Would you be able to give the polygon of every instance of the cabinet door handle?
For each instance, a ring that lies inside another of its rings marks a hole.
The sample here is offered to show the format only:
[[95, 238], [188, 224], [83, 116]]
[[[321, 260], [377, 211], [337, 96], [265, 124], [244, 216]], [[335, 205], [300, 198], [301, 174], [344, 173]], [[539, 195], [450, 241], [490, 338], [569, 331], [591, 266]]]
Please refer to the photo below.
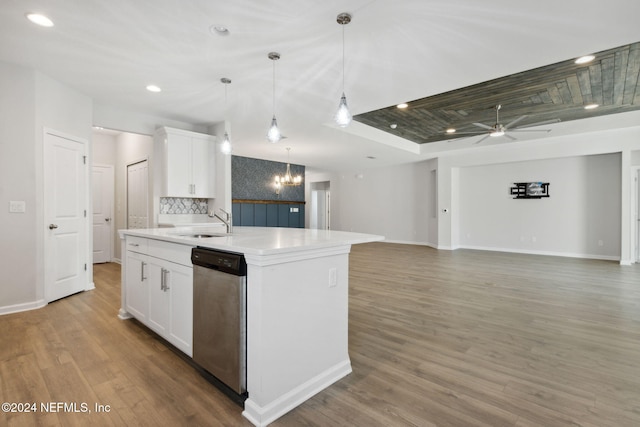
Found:
[[169, 281], [167, 277], [167, 275], [171, 272], [168, 270], [163, 269], [163, 274], [164, 290], [165, 292], [169, 290]]
[[146, 277], [144, 275], [144, 267], [146, 266], [146, 262], [141, 262], [141, 281], [147, 280], [146, 279]]
[[136, 243], [129, 243], [130, 246], [137, 247], [140, 245]]
[[160, 290], [163, 291], [165, 290], [165, 273], [164, 275], [165, 270], [163, 267], [161, 270], [161, 277], [160, 286]]

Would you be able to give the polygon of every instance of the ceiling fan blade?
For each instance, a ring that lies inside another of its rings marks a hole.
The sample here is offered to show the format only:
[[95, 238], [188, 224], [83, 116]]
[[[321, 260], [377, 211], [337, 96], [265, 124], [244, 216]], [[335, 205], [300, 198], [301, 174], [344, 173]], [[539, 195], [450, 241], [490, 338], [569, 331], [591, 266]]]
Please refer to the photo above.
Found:
[[529, 129], [515, 128], [517, 129], [512, 129], [508, 131], [510, 132], [549, 132], [552, 130], [550, 129]]
[[556, 118], [557, 119], [552, 119], [538, 122], [524, 125], [522, 126], [520, 126], [516, 129], [526, 128], [544, 125], [548, 124], [557, 123], [561, 121], [560, 119]]
[[518, 139], [512, 136], [507, 133], [506, 133], [502, 136], [504, 136], [513, 141], [517, 140]]
[[486, 139], [491, 135], [488, 134], [486, 135], [482, 138], [479, 140], [475, 142], [473, 143], [475, 144], [473, 145], [478, 144]]
[[473, 123], [473, 125], [480, 127], [484, 129], [491, 130], [493, 130], [493, 127], [480, 123]]
[[504, 126], [506, 130], [507, 129], [508, 129], [515, 124], [519, 122], [529, 116], [525, 115], [524, 115], [517, 118]]
[[466, 135], [479, 135], [487, 133], [484, 131], [476, 131], [474, 132], [457, 132], [453, 133], [445, 134], [447, 136]]

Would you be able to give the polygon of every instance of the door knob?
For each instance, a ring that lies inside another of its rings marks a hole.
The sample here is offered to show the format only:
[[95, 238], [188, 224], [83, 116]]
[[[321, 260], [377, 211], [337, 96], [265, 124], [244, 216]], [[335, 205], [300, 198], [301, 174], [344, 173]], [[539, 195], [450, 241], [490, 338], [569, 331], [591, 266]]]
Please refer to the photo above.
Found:
[[50, 224], [49, 227], [50, 230], [56, 229], [59, 227], [55, 224]]
[[110, 222], [111, 218], [105, 218], [106, 223], [107, 222]]

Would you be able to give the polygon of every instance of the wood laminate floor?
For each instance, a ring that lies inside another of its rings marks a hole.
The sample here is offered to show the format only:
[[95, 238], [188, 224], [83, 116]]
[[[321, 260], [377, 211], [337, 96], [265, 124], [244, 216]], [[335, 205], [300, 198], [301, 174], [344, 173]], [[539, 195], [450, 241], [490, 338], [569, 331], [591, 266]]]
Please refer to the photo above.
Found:
[[[354, 372], [276, 421], [273, 426], [640, 426], [640, 265], [620, 266], [614, 262], [462, 250], [450, 252], [417, 246], [376, 243], [353, 246], [350, 261], [350, 355]], [[117, 264], [94, 265], [95, 290], [62, 299], [36, 311], [0, 316], [0, 402], [37, 403], [38, 413], [0, 413], [1, 426], [135, 426], [251, 426], [236, 406], [144, 327], [132, 320], [119, 321], [120, 271]], [[78, 412], [41, 413], [40, 403], [61, 402], [76, 404]], [[96, 412], [96, 404], [109, 406], [109, 412]]]

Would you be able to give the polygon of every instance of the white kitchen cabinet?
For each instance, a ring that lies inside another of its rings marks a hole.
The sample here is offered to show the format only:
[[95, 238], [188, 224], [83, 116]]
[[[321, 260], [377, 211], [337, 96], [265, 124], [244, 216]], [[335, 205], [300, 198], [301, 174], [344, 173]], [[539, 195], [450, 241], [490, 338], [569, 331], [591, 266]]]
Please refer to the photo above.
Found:
[[167, 335], [169, 320], [169, 300], [170, 296], [169, 291], [166, 287], [167, 276], [163, 261], [156, 258], [149, 257], [148, 270], [149, 290], [148, 294], [149, 302], [149, 310], [147, 326], [163, 337]]
[[148, 267], [146, 262], [146, 256], [132, 251], [127, 251], [126, 258], [126, 281], [127, 285], [126, 290], [126, 308], [129, 313], [144, 323], [147, 319], [148, 313], [149, 302], [147, 282]]
[[125, 284], [125, 305], [127, 312], [186, 354], [192, 357], [193, 287], [193, 270], [190, 260], [191, 246], [170, 243], [136, 237], [128, 236], [126, 240]]
[[160, 161], [160, 167], [156, 176], [160, 183], [159, 197], [215, 198], [215, 137], [208, 135], [173, 128], [163, 127], [156, 130], [154, 137], [154, 151]]

